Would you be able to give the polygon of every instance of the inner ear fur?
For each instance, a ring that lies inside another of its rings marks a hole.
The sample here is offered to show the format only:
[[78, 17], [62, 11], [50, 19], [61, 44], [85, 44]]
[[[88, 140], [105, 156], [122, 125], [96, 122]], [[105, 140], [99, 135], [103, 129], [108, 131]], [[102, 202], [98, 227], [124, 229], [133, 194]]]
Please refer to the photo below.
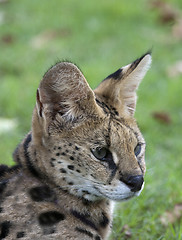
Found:
[[96, 95], [97, 95], [106, 102], [112, 106], [116, 108], [120, 116], [124, 114], [129, 116], [133, 116], [136, 108], [137, 95], [136, 94], [138, 87], [144, 77], [150, 66], [151, 62], [151, 54], [148, 52], [140, 58], [136, 60], [130, 64], [117, 70], [117, 71], [110, 75], [100, 83], [100, 84], [94, 91]]
[[82, 73], [77, 66], [71, 63], [67, 62], [60, 62], [51, 68], [44, 76], [41, 82], [37, 92], [37, 107], [40, 118], [45, 114], [49, 114], [52, 118], [58, 113], [61, 117], [67, 121], [71, 121], [77, 118], [94, 114], [98, 114], [99, 109], [95, 101], [95, 94], [89, 86], [85, 78]]

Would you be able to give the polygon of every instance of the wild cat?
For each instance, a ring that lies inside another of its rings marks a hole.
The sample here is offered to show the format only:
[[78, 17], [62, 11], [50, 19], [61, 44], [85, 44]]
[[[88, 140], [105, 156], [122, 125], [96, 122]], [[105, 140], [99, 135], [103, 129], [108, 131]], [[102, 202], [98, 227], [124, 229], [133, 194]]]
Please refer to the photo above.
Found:
[[118, 70], [104, 79], [94, 91], [90, 88], [84, 76], [77, 66], [69, 62], [61, 62], [50, 68], [43, 78], [37, 91], [36, 105], [33, 113], [31, 130], [17, 148], [14, 153], [15, 166], [11, 168], [4, 165], [0, 165], [0, 239], [35, 239], [40, 240], [53, 239], [88, 240], [92, 239], [99, 240], [107, 239], [111, 230], [112, 216], [112, 201], [122, 201], [139, 195], [144, 185], [145, 163], [144, 157], [145, 151], [145, 142], [134, 118], [136, 103], [136, 91], [140, 83], [150, 66], [152, 56], [148, 53], [132, 63]]

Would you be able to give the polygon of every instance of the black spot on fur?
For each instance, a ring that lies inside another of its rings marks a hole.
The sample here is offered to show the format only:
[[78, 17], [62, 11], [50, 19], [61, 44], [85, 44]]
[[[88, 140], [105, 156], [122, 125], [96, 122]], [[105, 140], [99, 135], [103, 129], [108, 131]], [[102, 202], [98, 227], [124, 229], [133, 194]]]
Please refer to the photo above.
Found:
[[73, 170], [74, 170], [74, 166], [72, 165], [68, 165], [68, 169]]
[[95, 237], [95, 240], [101, 240], [101, 239], [97, 234]]
[[12, 224], [8, 221], [5, 221], [1, 223], [0, 226], [1, 231], [0, 236], [0, 240], [6, 238], [7, 237], [9, 233], [9, 229], [11, 225]]
[[52, 190], [47, 186], [39, 186], [41, 187], [37, 187], [30, 189], [29, 193], [33, 201], [39, 202], [42, 201], [51, 201], [55, 200], [55, 196]]
[[95, 230], [98, 230], [97, 226], [93, 223], [93, 221], [89, 219], [89, 215], [88, 214], [84, 214], [79, 212], [75, 210], [72, 210], [71, 213], [74, 217], [78, 219], [83, 223], [88, 226], [89, 226]]
[[72, 160], [73, 162], [74, 158], [73, 156], [72, 156], [70, 156], [70, 160]]
[[104, 228], [109, 224], [109, 220], [105, 213], [103, 211], [102, 214], [102, 220], [100, 222], [100, 226]]
[[56, 156], [60, 156], [60, 153], [56, 153]]
[[23, 238], [25, 236], [25, 232], [21, 231], [23, 232], [18, 232], [17, 234], [17, 238]]
[[42, 225], [53, 225], [65, 219], [65, 216], [61, 213], [54, 211], [49, 211], [51, 212], [47, 212], [40, 214], [38, 221], [39, 219], [39, 224]]
[[4, 212], [3, 211], [3, 208], [1, 206], [0, 208], [0, 213]]
[[61, 168], [60, 171], [62, 173], [67, 173], [65, 169], [63, 168]]
[[72, 182], [67, 183], [70, 185], [71, 185], [75, 184]]
[[84, 234], [92, 238], [93, 238], [93, 234], [89, 231], [86, 231], [88, 230], [81, 228], [77, 227], [74, 229], [80, 233]]
[[78, 150], [76, 151], [80, 150], [80, 148], [76, 146], [75, 145], [75, 150]]

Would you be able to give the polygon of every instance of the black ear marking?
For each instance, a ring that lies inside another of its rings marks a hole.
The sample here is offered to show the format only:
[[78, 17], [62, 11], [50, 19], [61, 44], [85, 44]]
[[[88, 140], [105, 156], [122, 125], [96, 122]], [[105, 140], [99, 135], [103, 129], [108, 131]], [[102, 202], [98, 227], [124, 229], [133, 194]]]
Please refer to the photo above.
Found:
[[118, 70], [111, 74], [106, 78], [104, 80], [111, 78], [116, 79], [114, 80], [121, 79], [122, 75], [122, 68], [121, 68], [119, 69]]

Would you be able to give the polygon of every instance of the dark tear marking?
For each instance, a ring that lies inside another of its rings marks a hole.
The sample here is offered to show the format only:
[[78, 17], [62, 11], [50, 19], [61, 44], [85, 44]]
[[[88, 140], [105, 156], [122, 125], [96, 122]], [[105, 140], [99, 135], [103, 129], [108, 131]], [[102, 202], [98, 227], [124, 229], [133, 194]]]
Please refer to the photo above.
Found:
[[89, 231], [85, 229], [77, 227], [74, 229], [80, 233], [84, 234], [90, 237], [91, 238], [93, 238], [93, 234]]
[[[97, 99], [96, 98], [96, 102], [104, 108], [108, 110], [110, 114], [110, 119], [109, 121], [107, 134], [105, 136], [106, 143], [108, 148], [109, 148], [111, 144], [110, 141], [111, 124], [112, 119], [115, 115], [115, 113], [113, 113], [111, 109], [108, 105], [103, 102], [101, 102]], [[107, 162], [110, 170], [112, 171], [111, 174], [109, 182], [112, 180], [115, 175], [117, 170], [117, 166], [114, 161], [113, 158], [112, 154], [109, 150], [108, 153], [107, 158], [103, 161], [106, 162]]]
[[39, 186], [41, 187], [37, 187], [30, 189], [29, 193], [33, 201], [39, 202], [44, 201], [53, 201], [55, 200], [55, 196], [52, 190], [47, 186]]
[[102, 214], [102, 220], [100, 222], [100, 226], [104, 228], [109, 224], [109, 220], [105, 213], [103, 211]]
[[32, 175], [33, 175], [37, 178], [42, 178], [40, 174], [35, 168], [33, 165], [33, 164], [30, 159], [30, 157], [28, 151], [29, 143], [30, 143], [32, 139], [31, 134], [29, 134], [25, 140], [23, 147], [24, 147], [24, 153], [26, 161], [27, 166]]
[[17, 238], [23, 238], [25, 236], [25, 232], [21, 231], [23, 232], [18, 232], [17, 234]]
[[72, 210], [71, 213], [72, 215], [81, 221], [81, 222], [95, 230], [99, 230], [98, 229], [94, 223], [89, 219], [87, 218], [89, 218], [88, 214], [79, 213], [78, 211], [74, 210]]
[[49, 211], [51, 212], [47, 212], [40, 214], [39, 218], [38, 218], [40, 226], [41, 225], [53, 225], [65, 219], [65, 218], [64, 214], [54, 211]]
[[106, 159], [105, 157], [103, 161], [108, 163], [108, 166], [109, 168], [112, 172], [111, 176], [113, 177], [114, 176], [117, 169], [117, 165], [115, 163], [113, 159], [113, 158], [112, 154], [109, 150]]
[[1, 232], [0, 236], [0, 240], [6, 238], [7, 237], [9, 233], [9, 229], [11, 225], [12, 224], [8, 221], [5, 221], [1, 223], [0, 226]]
[[[105, 162], [109, 163], [108, 164], [109, 169], [111, 170], [111, 174], [109, 180], [110, 183], [111, 181], [114, 177], [116, 173], [117, 169], [118, 168], [113, 159], [113, 156], [111, 152], [109, 150], [108, 153], [104, 161]], [[108, 135], [106, 136], [105, 137], [108, 148], [109, 148], [111, 144], [110, 141], [111, 124], [111, 117], [109, 122], [108, 129]]]
[[111, 74], [102, 81], [104, 81], [108, 79], [112, 78], [116, 80], [120, 80], [122, 77], [122, 73], [123, 69], [121, 68], [119, 69], [113, 73]]

